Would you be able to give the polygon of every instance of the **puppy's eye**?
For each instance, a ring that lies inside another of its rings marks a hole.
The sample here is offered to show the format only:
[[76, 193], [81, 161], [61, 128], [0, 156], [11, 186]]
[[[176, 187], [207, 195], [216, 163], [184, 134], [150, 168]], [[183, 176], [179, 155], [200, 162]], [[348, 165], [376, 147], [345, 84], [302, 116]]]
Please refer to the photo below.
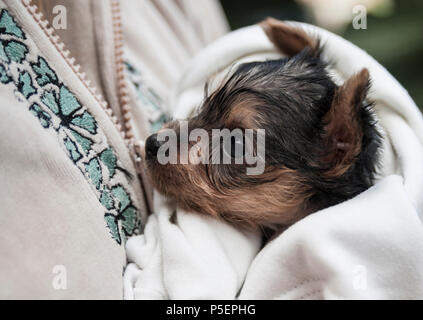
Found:
[[231, 156], [231, 158], [235, 159], [239, 159], [245, 156], [244, 136], [231, 136], [231, 138], [226, 140], [224, 143], [224, 149], [227, 154]]

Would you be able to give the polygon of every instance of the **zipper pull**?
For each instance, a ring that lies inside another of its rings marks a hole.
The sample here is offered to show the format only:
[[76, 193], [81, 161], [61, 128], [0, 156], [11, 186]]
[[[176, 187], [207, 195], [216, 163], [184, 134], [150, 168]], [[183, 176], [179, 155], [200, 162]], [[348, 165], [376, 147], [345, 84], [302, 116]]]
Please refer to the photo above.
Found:
[[136, 171], [141, 184], [141, 188], [143, 192], [143, 196], [146, 204], [147, 210], [148, 215], [153, 213], [153, 188], [150, 180], [147, 175], [143, 157], [144, 142], [142, 141], [138, 140], [130, 144], [131, 155], [133, 159]]

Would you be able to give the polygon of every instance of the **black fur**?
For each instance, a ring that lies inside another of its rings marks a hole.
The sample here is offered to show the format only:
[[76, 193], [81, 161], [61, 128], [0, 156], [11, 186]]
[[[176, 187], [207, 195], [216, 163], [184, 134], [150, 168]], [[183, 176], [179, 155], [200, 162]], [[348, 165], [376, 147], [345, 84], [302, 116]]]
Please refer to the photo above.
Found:
[[[337, 86], [327, 72], [328, 65], [308, 47], [298, 54], [290, 58], [260, 62], [253, 62], [240, 65], [220, 88], [206, 98], [201, 109], [192, 122], [209, 123], [216, 129], [216, 124], [223, 123], [234, 102], [241, 97], [253, 97], [258, 103], [256, 107], [258, 127], [266, 130], [266, 167], [277, 169], [282, 166], [295, 170], [307, 183], [313, 196], [308, 200], [310, 206], [316, 210], [342, 202], [353, 197], [372, 186], [378, 163], [378, 152], [381, 141], [381, 137], [376, 128], [371, 103], [359, 101], [355, 110], [362, 135], [362, 144], [361, 151], [347, 172], [336, 178], [325, 178], [324, 173], [331, 166], [320, 159], [326, 153], [324, 139], [324, 117], [331, 106]], [[239, 188], [250, 184], [270, 182], [258, 177], [245, 176], [245, 169], [233, 166], [220, 166], [221, 174], [233, 176], [232, 183]]]

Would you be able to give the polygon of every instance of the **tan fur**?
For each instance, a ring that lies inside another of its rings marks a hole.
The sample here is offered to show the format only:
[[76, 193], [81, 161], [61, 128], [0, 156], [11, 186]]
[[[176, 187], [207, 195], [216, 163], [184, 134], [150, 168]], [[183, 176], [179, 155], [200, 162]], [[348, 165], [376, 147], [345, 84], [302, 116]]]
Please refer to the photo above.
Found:
[[[165, 165], [151, 164], [149, 172], [154, 185], [159, 191], [175, 200], [178, 206], [184, 209], [223, 219], [237, 225], [252, 229], [259, 227], [275, 227], [288, 226], [312, 212], [314, 208], [310, 208], [306, 205], [315, 192], [298, 172], [285, 167], [277, 168], [266, 166], [265, 171], [261, 176], [263, 183], [231, 188], [231, 178], [219, 173], [213, 165]], [[368, 71], [365, 69], [346, 81], [344, 85], [338, 88], [330, 110], [326, 117], [325, 135], [327, 139], [327, 154], [321, 156], [331, 169], [325, 173], [329, 178], [342, 175], [348, 170], [361, 149], [362, 137], [353, 110], [357, 100], [364, 99], [369, 78]], [[260, 24], [269, 38], [281, 51], [289, 55], [295, 55], [306, 47], [317, 50], [317, 43], [302, 30], [294, 28], [274, 19], [268, 19]], [[248, 94], [244, 94], [231, 103], [230, 109], [220, 116], [226, 128], [245, 128], [258, 129], [257, 120], [259, 102]], [[200, 123], [194, 125], [200, 127], [212, 125], [213, 123]], [[177, 129], [176, 124], [172, 123], [166, 127]]]
[[304, 48], [308, 47], [314, 50], [316, 49], [317, 45], [316, 41], [309, 37], [302, 29], [289, 26], [289, 25], [281, 21], [277, 20], [273, 18], [268, 18], [259, 24], [272, 42], [281, 52], [286, 54], [292, 56], [298, 53], [304, 49]]
[[[242, 189], [234, 189], [222, 187], [218, 188], [212, 184], [200, 165], [173, 165], [169, 167], [163, 166], [158, 170], [149, 170], [153, 183], [158, 190], [175, 200], [179, 207], [188, 210], [222, 219], [249, 229], [253, 229], [259, 226], [289, 225], [305, 216], [308, 212], [302, 207], [305, 200], [312, 195], [295, 171], [286, 168], [274, 170], [270, 167], [263, 174], [275, 179], [271, 182], [257, 185]], [[300, 211], [302, 216], [297, 216]]]
[[[222, 183], [217, 182], [213, 176], [213, 169], [211, 164], [206, 171], [203, 165], [168, 165], [150, 168], [149, 172], [154, 185], [159, 191], [175, 200], [178, 206], [184, 209], [223, 219], [237, 225], [250, 229], [266, 226], [268, 227], [289, 225], [309, 214], [310, 208], [305, 207], [306, 200], [313, 195], [308, 186], [296, 172], [287, 168], [276, 168], [267, 167], [261, 177], [267, 178], [272, 181], [240, 189], [224, 187]], [[289, 55], [294, 55], [306, 47], [315, 48], [315, 42], [306, 35], [304, 31], [294, 28], [274, 19], [267, 19], [261, 25], [271, 40], [280, 50]], [[245, 128], [257, 129], [257, 107], [259, 103], [254, 97], [247, 94], [233, 102], [228, 114], [222, 115], [226, 127], [234, 128], [238, 127]], [[175, 127], [173, 123], [165, 127]]]
[[363, 69], [358, 73], [349, 78], [335, 93], [334, 99], [330, 110], [324, 119], [327, 124], [325, 129], [327, 138], [328, 150], [325, 160], [332, 165], [332, 169], [325, 173], [328, 176], [339, 176], [344, 174], [350, 167], [354, 159], [360, 152], [362, 144], [362, 131], [355, 116], [356, 112], [354, 110], [365, 97], [366, 89], [369, 82], [369, 73], [367, 69]]
[[234, 103], [225, 122], [225, 125], [232, 128], [241, 127], [253, 129], [258, 129], [257, 116], [257, 111], [256, 109], [259, 104], [255, 99], [247, 95], [242, 95], [243, 99], [240, 99]]

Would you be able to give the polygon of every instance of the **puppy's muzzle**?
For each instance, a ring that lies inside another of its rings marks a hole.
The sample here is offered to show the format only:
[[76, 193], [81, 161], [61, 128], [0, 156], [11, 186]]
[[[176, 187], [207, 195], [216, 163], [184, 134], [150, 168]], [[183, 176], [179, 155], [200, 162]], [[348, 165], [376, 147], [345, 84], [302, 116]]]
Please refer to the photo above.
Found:
[[149, 159], [154, 159], [157, 155], [159, 148], [166, 142], [164, 141], [160, 141], [157, 139], [158, 135], [156, 134], [151, 134], [147, 139], [145, 145], [146, 158]]

